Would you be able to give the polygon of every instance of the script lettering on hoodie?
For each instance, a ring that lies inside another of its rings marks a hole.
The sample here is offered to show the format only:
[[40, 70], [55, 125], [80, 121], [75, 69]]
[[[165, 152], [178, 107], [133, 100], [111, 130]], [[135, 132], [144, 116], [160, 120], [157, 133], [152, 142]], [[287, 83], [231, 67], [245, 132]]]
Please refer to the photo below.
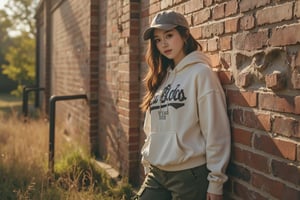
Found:
[[[167, 106], [171, 106], [177, 109], [183, 106], [184, 106], [184, 104], [183, 102], [187, 99], [184, 92], [184, 89], [180, 88], [180, 84], [177, 84], [175, 88], [173, 88], [172, 89], [171, 84], [168, 84], [163, 90], [160, 96], [158, 95], [154, 97], [151, 103], [151, 110], [159, 109]], [[154, 105], [159, 103], [160, 100], [160, 105], [156, 106]]]

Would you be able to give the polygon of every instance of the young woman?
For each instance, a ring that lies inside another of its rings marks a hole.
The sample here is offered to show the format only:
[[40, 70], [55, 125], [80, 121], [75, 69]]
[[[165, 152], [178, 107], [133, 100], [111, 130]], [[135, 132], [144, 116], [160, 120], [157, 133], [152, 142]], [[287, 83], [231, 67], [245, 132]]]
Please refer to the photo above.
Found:
[[144, 130], [147, 136], [142, 151], [142, 162], [145, 168], [146, 177], [135, 199], [144, 200], [222, 200], [223, 186], [227, 179], [225, 172], [230, 156], [230, 129], [223, 90], [217, 77], [210, 67], [209, 59], [200, 51], [201, 47], [190, 33], [188, 23], [184, 16], [179, 13], [170, 10], [158, 13], [154, 18], [150, 27], [143, 33], [144, 40], [150, 40], [146, 55], [146, 59], [149, 70], [144, 80], [146, 88], [146, 92], [141, 107], [145, 114]]

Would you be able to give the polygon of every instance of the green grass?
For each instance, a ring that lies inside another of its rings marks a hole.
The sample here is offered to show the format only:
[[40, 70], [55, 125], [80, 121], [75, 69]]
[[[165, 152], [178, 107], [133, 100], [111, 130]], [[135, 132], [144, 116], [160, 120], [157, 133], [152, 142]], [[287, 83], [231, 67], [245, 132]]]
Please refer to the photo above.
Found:
[[[133, 195], [133, 190], [131, 186], [127, 181], [125, 177], [118, 182], [114, 181], [104, 170], [97, 165], [93, 158], [86, 153], [88, 148], [81, 146], [76, 138], [68, 141], [61, 131], [56, 131], [55, 158], [55, 173], [53, 174], [48, 171], [48, 134], [49, 123], [43, 119], [36, 118], [27, 120], [25, 124], [16, 110], [14, 110], [0, 115], [0, 199], [7, 200], [61, 200], [79, 200], [83, 199], [92, 200], [129, 200]], [[13, 97], [8, 97], [4, 95], [1, 98], [0, 108], [7, 107], [7, 104], [15, 106], [19, 104], [19, 100]]]
[[11, 113], [11, 112], [16, 111], [20, 112], [22, 107], [22, 97], [18, 97], [8, 94], [0, 93], [0, 114]]

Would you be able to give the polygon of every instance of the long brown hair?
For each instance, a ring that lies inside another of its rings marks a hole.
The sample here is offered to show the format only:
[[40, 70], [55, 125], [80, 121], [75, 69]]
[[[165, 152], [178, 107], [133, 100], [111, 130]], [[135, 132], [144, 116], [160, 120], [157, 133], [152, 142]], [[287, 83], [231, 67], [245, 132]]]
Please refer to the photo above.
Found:
[[[172, 59], [168, 59], [159, 52], [156, 46], [155, 42], [153, 38], [153, 30], [152, 33], [145, 57], [148, 67], [148, 71], [143, 81], [146, 89], [146, 93], [140, 106], [144, 112], [149, 108], [151, 100], [153, 97], [156, 91], [161, 84], [165, 77], [166, 77], [167, 71], [169, 67], [174, 68], [174, 63]], [[196, 50], [202, 50], [201, 46], [191, 34], [187, 28], [180, 26], [174, 27], [179, 33], [185, 42], [184, 43], [184, 50], [185, 56], [192, 52]]]

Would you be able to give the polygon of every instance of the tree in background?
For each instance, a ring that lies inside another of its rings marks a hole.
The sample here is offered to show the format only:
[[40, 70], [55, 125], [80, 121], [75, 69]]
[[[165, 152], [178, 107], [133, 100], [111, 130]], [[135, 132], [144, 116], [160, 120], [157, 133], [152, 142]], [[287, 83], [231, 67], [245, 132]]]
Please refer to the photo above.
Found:
[[34, 84], [35, 76], [35, 20], [34, 18], [37, 1], [35, 0], [9, 0], [5, 5], [5, 9], [0, 11], [0, 30], [1, 38], [3, 32], [3, 41], [0, 37], [0, 47], [5, 46], [0, 52], [0, 62], [2, 57], [3, 62], [0, 64], [2, 69], [2, 73], [4, 74], [12, 80], [16, 81], [18, 85], [16, 89], [12, 91], [12, 94], [17, 95], [21, 95], [22, 89], [24, 84], [30, 85]]

